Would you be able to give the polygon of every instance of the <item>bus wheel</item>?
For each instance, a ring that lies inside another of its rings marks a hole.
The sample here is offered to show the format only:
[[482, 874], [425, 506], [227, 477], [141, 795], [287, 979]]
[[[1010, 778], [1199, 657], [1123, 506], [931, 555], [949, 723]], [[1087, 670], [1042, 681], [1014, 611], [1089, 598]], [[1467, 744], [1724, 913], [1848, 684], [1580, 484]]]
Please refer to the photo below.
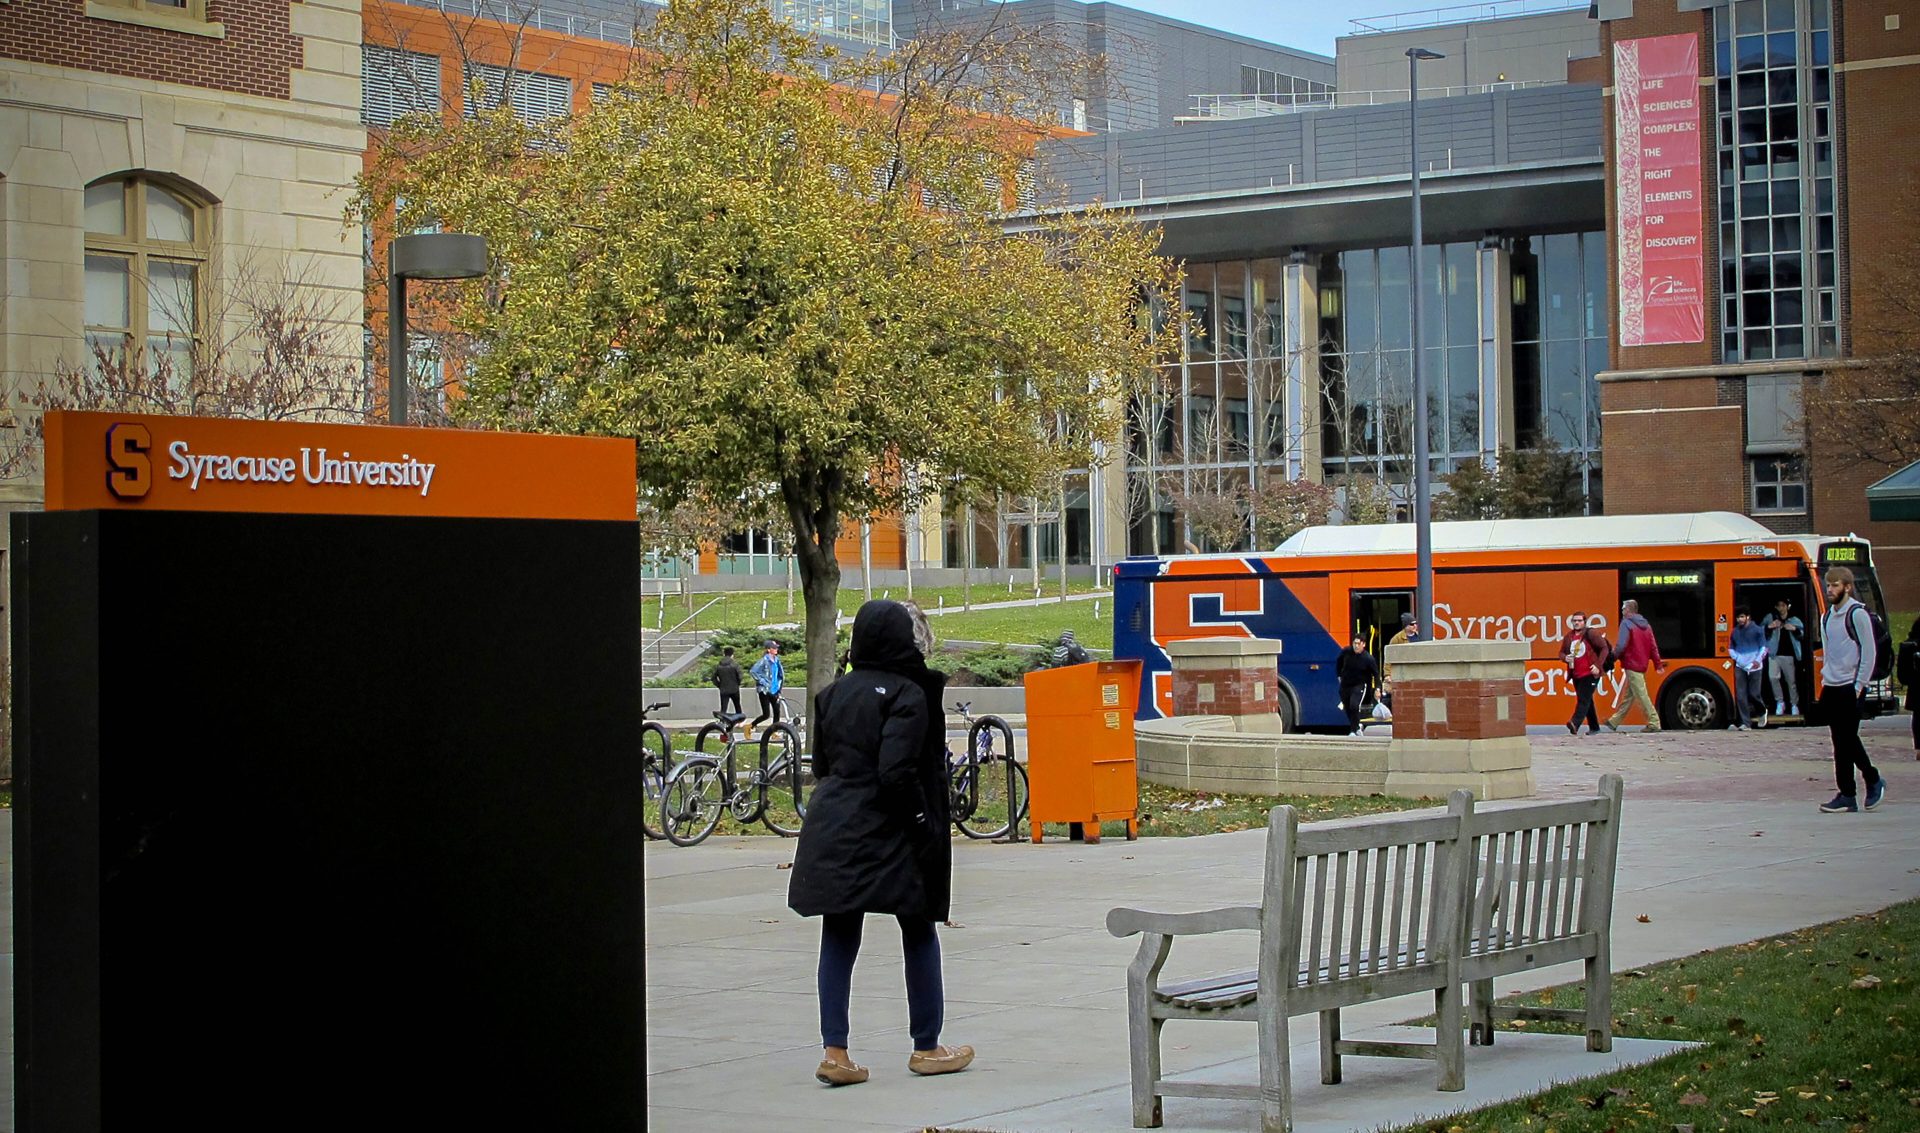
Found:
[[1280, 687], [1277, 691], [1278, 705], [1275, 712], [1279, 716], [1282, 734], [1292, 734], [1298, 732], [1298, 709], [1293, 697], [1286, 687]]
[[1708, 678], [1693, 676], [1670, 680], [1662, 691], [1661, 714], [1666, 726], [1689, 730], [1709, 730], [1724, 727], [1728, 718], [1728, 708], [1723, 696]]

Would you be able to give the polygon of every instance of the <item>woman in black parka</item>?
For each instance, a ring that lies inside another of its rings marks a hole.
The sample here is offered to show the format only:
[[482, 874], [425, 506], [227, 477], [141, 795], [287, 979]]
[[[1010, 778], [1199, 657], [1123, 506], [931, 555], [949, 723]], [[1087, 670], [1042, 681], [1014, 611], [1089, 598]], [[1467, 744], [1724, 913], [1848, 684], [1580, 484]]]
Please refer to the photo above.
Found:
[[951, 851], [942, 695], [946, 678], [924, 664], [932, 637], [918, 608], [880, 599], [861, 606], [852, 630], [851, 671], [814, 697], [813, 770], [816, 779], [790, 877], [789, 904], [799, 915], [823, 917], [818, 983], [824, 1055], [815, 1076], [829, 1086], [866, 1082], [868, 1071], [848, 1056], [850, 982], [866, 913], [895, 915], [902, 931], [913, 1052], [907, 1067], [917, 1075], [942, 1074], [964, 1069], [973, 1059], [973, 1048], [940, 1046], [944, 1001], [936, 923], [948, 919], [951, 888]]

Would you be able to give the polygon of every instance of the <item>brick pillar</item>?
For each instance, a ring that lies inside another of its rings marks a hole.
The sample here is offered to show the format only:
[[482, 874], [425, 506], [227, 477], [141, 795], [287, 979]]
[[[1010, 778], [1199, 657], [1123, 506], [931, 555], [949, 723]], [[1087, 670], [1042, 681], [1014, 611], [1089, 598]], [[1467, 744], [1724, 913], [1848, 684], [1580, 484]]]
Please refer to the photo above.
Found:
[[1530, 746], [1526, 737], [1525, 662], [1530, 649], [1525, 643], [1457, 640], [1389, 645], [1388, 654], [1393, 670], [1393, 738], [1389, 748], [1388, 794], [1437, 798], [1463, 786], [1482, 799], [1526, 797], [1534, 793]]
[[1231, 719], [1237, 732], [1281, 733], [1282, 727], [1278, 711], [1277, 665], [1282, 643], [1276, 640], [1240, 638], [1202, 638], [1171, 642], [1166, 649], [1172, 661], [1172, 693], [1175, 716], [1223, 716]]

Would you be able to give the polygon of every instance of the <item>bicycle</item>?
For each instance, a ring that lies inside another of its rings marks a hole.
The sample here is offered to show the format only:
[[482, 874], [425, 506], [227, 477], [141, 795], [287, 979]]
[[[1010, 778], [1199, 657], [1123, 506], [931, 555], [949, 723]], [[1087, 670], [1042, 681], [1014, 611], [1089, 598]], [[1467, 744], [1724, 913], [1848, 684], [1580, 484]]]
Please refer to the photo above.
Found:
[[669, 702], [658, 702], [642, 707], [640, 745], [642, 753], [643, 795], [641, 817], [643, 832], [648, 839], [657, 840], [663, 837], [661, 829], [647, 819], [650, 813], [659, 809], [671, 763], [672, 745], [669, 733], [661, 724], [647, 720], [651, 713], [669, 706]]
[[[797, 732], [785, 722], [768, 725], [756, 742], [743, 740], [733, 731], [745, 717], [741, 714], [716, 712], [714, 722], [703, 726], [695, 738], [695, 752], [673, 769], [666, 779], [662, 802], [661, 826], [666, 838], [676, 846], [695, 846], [712, 834], [724, 810], [742, 824], [759, 820], [777, 835], [797, 836], [805, 815], [805, 792], [811, 784], [811, 760], [801, 749]], [[758, 743], [759, 764], [743, 769], [738, 766], [737, 752], [740, 745]], [[718, 754], [706, 754], [707, 741], [716, 736], [724, 739], [724, 747]]]
[[972, 716], [969, 702], [959, 702], [954, 707], [968, 728], [964, 752], [955, 752], [949, 741], [946, 748], [950, 786], [950, 807], [954, 824], [968, 837], [981, 840], [1011, 839], [1028, 810], [1028, 774], [1015, 757], [1012, 730], [1005, 720], [995, 715]]

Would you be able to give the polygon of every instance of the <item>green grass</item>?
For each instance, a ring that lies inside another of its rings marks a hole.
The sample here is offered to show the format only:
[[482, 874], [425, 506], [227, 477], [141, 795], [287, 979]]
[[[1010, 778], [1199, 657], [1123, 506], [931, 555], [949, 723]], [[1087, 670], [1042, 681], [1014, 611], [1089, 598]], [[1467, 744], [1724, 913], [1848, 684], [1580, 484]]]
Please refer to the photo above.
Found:
[[1113, 639], [1111, 599], [1098, 599], [1099, 617], [1094, 616], [1095, 601], [1081, 601], [939, 615], [929, 620], [937, 639], [1027, 644], [1056, 639], [1063, 630], [1073, 630], [1078, 640], [1090, 650], [1111, 651]]
[[[1614, 983], [1615, 1036], [1700, 1042], [1702, 1048], [1469, 1114], [1404, 1126], [1400, 1133], [1610, 1133], [1769, 1129], [1834, 1130], [1855, 1133], [1920, 1129], [1920, 1043], [1908, 1029], [1920, 1020], [1920, 902], [1909, 902], [1872, 914], [1617, 974]], [[1508, 999], [1520, 1004], [1579, 1007], [1583, 997], [1577, 984]], [[1565, 1030], [1555, 1024], [1532, 1024], [1533, 1030]]]
[[[690, 608], [684, 596], [648, 597], [643, 600], [642, 615], [646, 628], [669, 628], [718, 597], [719, 602], [699, 616], [700, 627], [772, 624], [803, 621], [804, 603], [796, 588], [792, 613], [788, 613], [785, 589], [759, 591], [695, 593]], [[963, 589], [957, 586], [915, 586], [913, 599], [928, 609], [935, 609], [943, 602], [948, 607], [962, 605]], [[976, 584], [972, 591], [975, 604], [1033, 597], [1031, 586], [1022, 579], [1016, 582], [1010, 597], [1004, 583], [998, 585]], [[845, 616], [852, 616], [865, 599], [863, 590], [841, 589], [837, 605]], [[904, 587], [887, 587], [874, 590], [874, 597], [907, 598]], [[1069, 580], [1069, 593], [1087, 593], [1100, 588], [1088, 581]], [[1058, 581], [1045, 582], [1042, 597], [1058, 596]], [[660, 603], [665, 600], [664, 625], [660, 624]]]

